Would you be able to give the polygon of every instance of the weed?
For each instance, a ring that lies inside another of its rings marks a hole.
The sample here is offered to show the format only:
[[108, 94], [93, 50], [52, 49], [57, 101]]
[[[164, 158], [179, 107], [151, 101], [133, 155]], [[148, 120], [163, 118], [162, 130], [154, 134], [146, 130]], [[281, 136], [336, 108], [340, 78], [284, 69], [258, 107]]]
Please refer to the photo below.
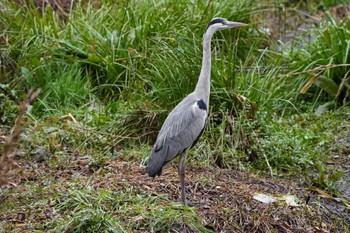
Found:
[[339, 191], [339, 184], [336, 182], [346, 174], [344, 172], [337, 169], [331, 167], [327, 167], [322, 163], [318, 163], [317, 166], [317, 175], [313, 177], [314, 183], [313, 181], [313, 186], [320, 188], [336, 195], [337, 195]]

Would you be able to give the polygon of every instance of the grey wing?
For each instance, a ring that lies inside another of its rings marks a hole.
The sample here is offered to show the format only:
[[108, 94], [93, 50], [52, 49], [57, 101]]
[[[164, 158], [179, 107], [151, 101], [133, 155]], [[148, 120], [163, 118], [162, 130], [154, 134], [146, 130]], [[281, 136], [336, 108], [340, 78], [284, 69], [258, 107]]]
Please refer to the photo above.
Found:
[[207, 116], [207, 110], [200, 109], [197, 104], [198, 99], [191, 101], [185, 101], [180, 103], [169, 115], [165, 121], [160, 131], [155, 144], [152, 150], [151, 155], [146, 170], [151, 177], [161, 174], [163, 166], [172, 160], [176, 156], [192, 146], [197, 141], [204, 129], [205, 123]]

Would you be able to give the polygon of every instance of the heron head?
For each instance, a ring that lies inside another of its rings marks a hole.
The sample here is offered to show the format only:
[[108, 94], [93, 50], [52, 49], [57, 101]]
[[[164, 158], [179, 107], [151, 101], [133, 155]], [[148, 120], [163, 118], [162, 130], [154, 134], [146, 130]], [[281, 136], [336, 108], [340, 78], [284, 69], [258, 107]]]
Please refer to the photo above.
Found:
[[223, 30], [231, 28], [234, 28], [247, 26], [249, 25], [244, 23], [238, 22], [234, 22], [226, 20], [228, 19], [220, 18], [213, 18], [209, 23], [206, 30], [210, 29], [214, 29], [214, 31]]

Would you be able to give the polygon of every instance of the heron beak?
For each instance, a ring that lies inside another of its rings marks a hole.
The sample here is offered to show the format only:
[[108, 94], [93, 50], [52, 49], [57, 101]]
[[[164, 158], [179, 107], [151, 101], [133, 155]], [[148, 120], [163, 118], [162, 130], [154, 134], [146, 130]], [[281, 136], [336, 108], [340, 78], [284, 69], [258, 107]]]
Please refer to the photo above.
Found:
[[244, 23], [238, 22], [233, 22], [229, 21], [224, 24], [231, 28], [244, 27], [249, 25]]

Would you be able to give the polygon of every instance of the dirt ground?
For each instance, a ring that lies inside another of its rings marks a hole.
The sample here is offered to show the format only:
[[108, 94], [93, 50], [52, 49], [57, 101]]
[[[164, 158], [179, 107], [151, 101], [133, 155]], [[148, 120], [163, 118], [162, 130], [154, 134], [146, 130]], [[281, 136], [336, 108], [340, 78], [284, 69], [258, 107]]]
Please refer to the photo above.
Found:
[[[197, 168], [189, 167], [186, 172], [188, 198], [190, 202], [198, 203], [196, 211], [206, 223], [206, 227], [217, 232], [343, 232], [344, 227], [350, 230], [350, 209], [343, 204], [328, 196], [320, 190], [311, 190], [296, 179], [272, 178], [260, 177], [250, 174], [229, 169], [209, 168]], [[180, 201], [179, 179], [176, 166], [171, 166], [166, 169], [163, 175], [153, 181], [144, 174], [144, 170], [135, 164], [129, 165], [114, 161], [109, 165], [118, 172], [114, 176], [96, 185], [102, 187], [106, 185], [121, 186], [120, 181], [124, 179], [142, 192], [152, 195], [162, 195], [170, 199]], [[276, 197], [286, 195], [295, 195], [298, 206], [291, 206], [282, 201], [277, 203], [265, 204], [252, 198], [258, 193]], [[337, 225], [337, 221], [343, 220], [344, 224]], [[346, 201], [350, 201], [348, 196]]]
[[[350, 230], [350, 208], [344, 204], [350, 202], [350, 197], [334, 198], [322, 190], [312, 189], [299, 177], [287, 178], [282, 177], [268, 178], [231, 169], [188, 167], [186, 171], [186, 178], [188, 201], [196, 203], [195, 211], [202, 219], [206, 228], [216, 232], [301, 232], [309, 233], [344, 232], [344, 228]], [[47, 177], [55, 177], [63, 182], [67, 182], [74, 175], [90, 179], [93, 186], [96, 190], [103, 188], [116, 192], [123, 190], [126, 183], [139, 193], [149, 196], [155, 196], [162, 197], [156, 199], [158, 205], [167, 205], [167, 199], [180, 202], [180, 188], [177, 170], [175, 162], [164, 170], [163, 175], [153, 180], [146, 175], [143, 169], [139, 164], [127, 162], [120, 158], [108, 161], [104, 168], [96, 171], [92, 171], [82, 157], [73, 157], [68, 161], [62, 162], [62, 165], [54, 169], [45, 162], [39, 163], [35, 161], [22, 160], [18, 161], [23, 170], [7, 188], [14, 189], [32, 181], [42, 182], [36, 179], [43, 174]], [[30, 219], [19, 219], [19, 212], [12, 215], [4, 215], [0, 213], [1, 221], [13, 222], [24, 226], [33, 222], [37, 224], [44, 224], [47, 219], [54, 217], [53, 213], [46, 213], [44, 217], [40, 211], [38, 213], [32, 212]], [[270, 204], [266, 204], [253, 198], [254, 194], [263, 194], [273, 197], [280, 197], [286, 195], [291, 195], [295, 197], [295, 205], [288, 204], [284, 201], [278, 201]], [[191, 232], [190, 228], [184, 224], [175, 229], [180, 232]], [[349, 157], [342, 161], [347, 167], [350, 163]], [[349, 178], [349, 168], [345, 177]], [[29, 215], [25, 212], [24, 217]]]

